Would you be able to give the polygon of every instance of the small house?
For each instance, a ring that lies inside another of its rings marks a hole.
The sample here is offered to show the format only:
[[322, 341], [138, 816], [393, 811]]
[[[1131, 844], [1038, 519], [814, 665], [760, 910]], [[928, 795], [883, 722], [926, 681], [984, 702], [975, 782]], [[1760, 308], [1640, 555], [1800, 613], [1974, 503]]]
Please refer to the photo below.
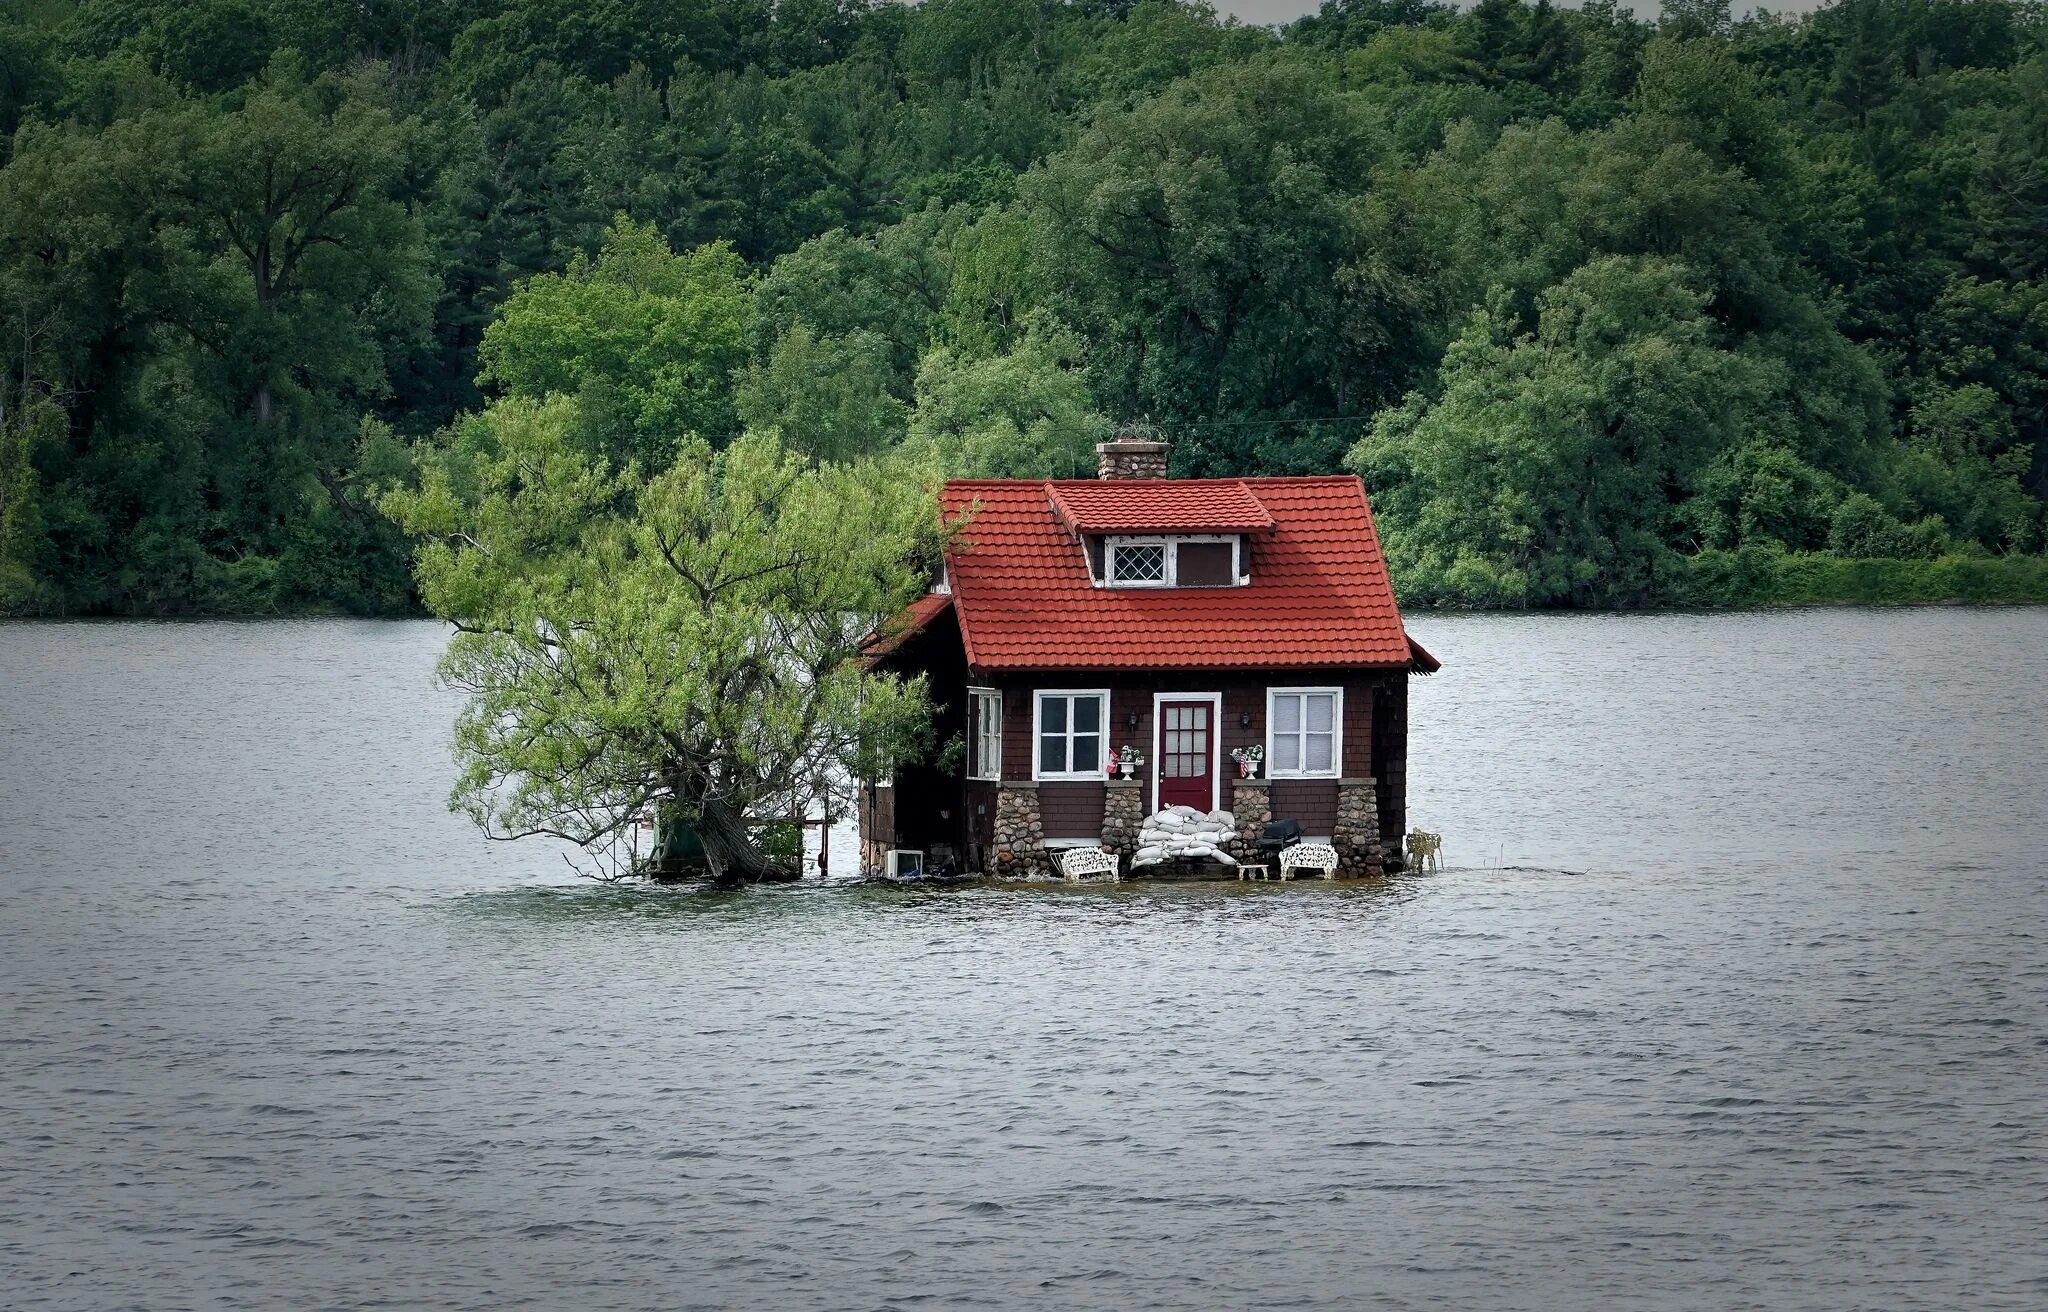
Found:
[[1232, 816], [1242, 859], [1272, 820], [1298, 820], [1305, 838], [1331, 843], [1347, 876], [1398, 865], [1405, 826], [1407, 678], [1439, 663], [1405, 633], [1362, 482], [1353, 476], [1168, 479], [1166, 442], [1121, 438], [1099, 445], [1100, 477], [1092, 480], [956, 480], [943, 488], [942, 512], [965, 525], [933, 589], [872, 639], [867, 658], [878, 666], [929, 676], [939, 749], [888, 778], [860, 782], [859, 818], [863, 865], [874, 872], [907, 866], [988, 874], [1040, 872], [1062, 848], [1099, 845], [1128, 859], [1146, 817], [1176, 805]]

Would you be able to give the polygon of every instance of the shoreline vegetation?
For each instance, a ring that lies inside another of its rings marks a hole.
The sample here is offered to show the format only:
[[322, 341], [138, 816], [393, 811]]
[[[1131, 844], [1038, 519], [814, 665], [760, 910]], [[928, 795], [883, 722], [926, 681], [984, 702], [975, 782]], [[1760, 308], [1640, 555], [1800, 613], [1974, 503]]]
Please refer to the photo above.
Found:
[[1669, 0], [1651, 21], [1610, 0], [1565, 9], [1543, 0], [1339, 0], [1272, 30], [1174, 0], [618, 0], [402, 0], [344, 7], [289, 0], [28, 0], [0, 14], [0, 615], [424, 614], [418, 545], [387, 513], [455, 452], [492, 453], [539, 414], [597, 477], [644, 481], [766, 435], [813, 468], [896, 458], [927, 476], [1082, 476], [1118, 424], [1156, 425], [1181, 477], [1357, 472], [1366, 482], [1402, 603], [1415, 611], [2048, 602], [2048, 7], [2002, 0], [1838, 0], [1809, 15], [1733, 17], [1725, 0]]
[[[1820, 607], [2048, 606], [2048, 559], [1956, 556], [1924, 561], [1840, 557], [1817, 553], [1711, 553], [1687, 561], [1660, 581], [1664, 590], [1654, 599], [1627, 605], [1518, 606], [1402, 601], [1411, 615], [1560, 612], [1611, 613], [1729, 612]], [[313, 605], [294, 609], [184, 610], [160, 614], [0, 614], [0, 619], [301, 619], [318, 618], [423, 619], [435, 617], [424, 605], [377, 611], [349, 610]]]
[[2048, 605], [2048, 559], [2021, 557], [1947, 557], [1923, 561], [1876, 558], [1846, 558], [1815, 553], [1791, 555], [1760, 553], [1746, 559], [1739, 553], [1711, 553], [1689, 561], [1673, 592], [1672, 607], [1707, 609], [1779, 608], [1821, 605]]

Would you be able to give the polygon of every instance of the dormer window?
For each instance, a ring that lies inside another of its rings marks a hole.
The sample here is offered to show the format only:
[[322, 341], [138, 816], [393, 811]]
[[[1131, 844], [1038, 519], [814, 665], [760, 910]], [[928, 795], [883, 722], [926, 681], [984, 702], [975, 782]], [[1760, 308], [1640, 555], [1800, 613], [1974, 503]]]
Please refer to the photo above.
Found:
[[1181, 536], [1107, 536], [1103, 542], [1098, 580], [1103, 586], [1125, 588], [1230, 587], [1249, 581], [1241, 535], [1185, 535]]
[[1112, 586], [1169, 586], [1168, 556], [1170, 544], [1166, 539], [1110, 538], [1107, 551], [1108, 581]]

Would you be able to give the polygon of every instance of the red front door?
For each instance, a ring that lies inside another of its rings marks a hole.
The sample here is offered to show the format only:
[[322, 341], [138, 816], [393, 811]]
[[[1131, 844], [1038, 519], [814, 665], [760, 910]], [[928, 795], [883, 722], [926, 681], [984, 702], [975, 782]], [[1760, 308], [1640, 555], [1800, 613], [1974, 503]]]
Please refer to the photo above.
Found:
[[1212, 733], [1214, 705], [1204, 702], [1164, 702], [1159, 709], [1159, 740], [1156, 757], [1158, 764], [1158, 803], [1161, 808], [1182, 804], [1207, 813], [1216, 807]]

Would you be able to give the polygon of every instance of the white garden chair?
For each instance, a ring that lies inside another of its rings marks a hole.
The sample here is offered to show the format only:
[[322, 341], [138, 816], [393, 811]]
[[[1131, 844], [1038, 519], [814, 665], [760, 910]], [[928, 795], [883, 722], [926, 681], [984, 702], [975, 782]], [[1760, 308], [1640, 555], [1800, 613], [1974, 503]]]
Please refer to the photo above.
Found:
[[1119, 878], [1119, 863], [1117, 857], [1099, 848], [1075, 848], [1064, 853], [1059, 860], [1063, 876], [1069, 882], [1078, 882], [1085, 875], [1108, 874], [1113, 881]]
[[1441, 847], [1442, 839], [1440, 834], [1416, 828], [1407, 837], [1407, 850], [1411, 869], [1426, 871], [1442, 869]]
[[1338, 856], [1333, 846], [1317, 843], [1297, 843], [1282, 850], [1278, 859], [1281, 881], [1291, 880], [1296, 869], [1312, 869], [1320, 871], [1323, 879], [1333, 879], [1338, 865]]

